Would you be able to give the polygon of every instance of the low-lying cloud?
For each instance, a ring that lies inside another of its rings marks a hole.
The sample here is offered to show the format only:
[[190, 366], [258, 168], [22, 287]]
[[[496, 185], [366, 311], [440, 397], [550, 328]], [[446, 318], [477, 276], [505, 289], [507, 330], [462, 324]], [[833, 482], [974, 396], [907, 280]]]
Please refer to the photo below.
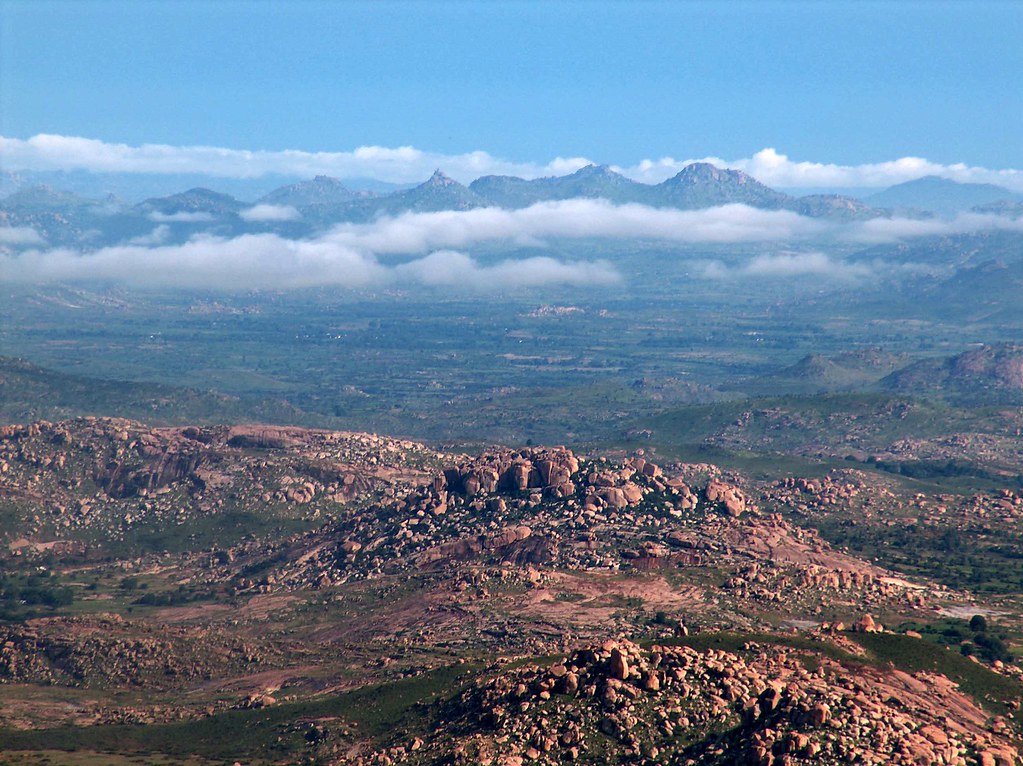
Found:
[[129, 240], [128, 244], [138, 246], [149, 246], [160, 245], [166, 242], [170, 235], [170, 226], [167, 224], [161, 224], [153, 229], [149, 234], [137, 236]]
[[621, 281], [618, 272], [605, 262], [566, 262], [547, 257], [535, 257], [505, 260], [489, 266], [482, 266], [469, 256], [461, 252], [447, 250], [434, 252], [423, 258], [393, 267], [393, 274], [398, 280], [431, 286], [459, 286], [479, 290], [498, 289], [502, 286], [527, 287], [540, 287], [551, 284], [580, 287], [609, 285]]
[[1023, 218], [1014, 218], [992, 214], [962, 213], [951, 219], [878, 218], [860, 222], [850, 230], [849, 239], [866, 244], [881, 244], [921, 237], [934, 236], [947, 236], [988, 231], [1010, 231], [1023, 232]]
[[727, 265], [720, 261], [706, 262], [698, 272], [703, 278], [712, 279], [750, 278], [759, 279], [790, 279], [802, 277], [824, 277], [830, 280], [851, 281], [871, 276], [875, 273], [877, 265], [841, 260], [820, 252], [787, 252], [758, 255], [743, 263], [735, 265]]
[[5, 226], [0, 226], [0, 245], [17, 246], [24, 246], [41, 245], [45, 243], [44, 238], [33, 228], [26, 226], [13, 227]]
[[87, 281], [109, 281], [136, 286], [239, 289], [289, 289], [322, 286], [361, 288], [394, 285], [417, 285], [495, 292], [516, 288], [548, 285], [591, 286], [612, 284], [620, 279], [618, 272], [605, 262], [566, 262], [544, 257], [506, 260], [490, 265], [481, 264], [467, 254], [450, 251], [433, 252], [425, 257], [397, 264], [383, 264], [373, 253], [356, 250], [326, 239], [292, 241], [270, 233], [232, 238], [198, 237], [183, 244], [150, 246], [135, 244], [104, 248], [85, 254], [67, 249], [25, 251], [16, 256], [0, 257], [0, 271], [7, 281], [39, 283]]
[[260, 204], [246, 210], [241, 211], [239, 215], [243, 220], [251, 222], [273, 222], [292, 221], [301, 218], [301, 214], [295, 207], [266, 204]]
[[503, 241], [525, 246], [542, 246], [546, 240], [559, 238], [638, 239], [687, 244], [798, 243], [820, 239], [853, 244], [894, 243], [920, 237], [1000, 230], [1023, 231], [1023, 219], [989, 214], [962, 214], [953, 219], [930, 219], [882, 218], [850, 222], [811, 218], [787, 210], [767, 210], [736, 204], [698, 210], [656, 208], [635, 204], [616, 205], [604, 200], [575, 199], [534, 204], [524, 209], [482, 208], [470, 210], [404, 214], [363, 224], [339, 224], [323, 237], [342, 245], [383, 255], [417, 253], [444, 248], [463, 248], [487, 241]]
[[210, 213], [201, 211], [191, 212], [184, 211], [167, 214], [156, 211], [147, 214], [148, 219], [155, 222], [166, 223], [193, 223], [210, 222], [214, 220], [214, 216]]
[[534, 245], [550, 238], [594, 238], [659, 240], [682, 243], [719, 243], [797, 241], [828, 234], [832, 228], [830, 224], [801, 216], [791, 211], [764, 210], [736, 204], [694, 211], [648, 207], [636, 204], [616, 205], [603, 200], [574, 199], [539, 203], [524, 209], [481, 208], [472, 210], [405, 214], [365, 224], [341, 224], [325, 236], [347, 246], [382, 254], [418, 253], [440, 248], [459, 248], [482, 242], [497, 240]]
[[[605, 262], [559, 260], [542, 255], [484, 264], [464, 252], [485, 243], [544, 249], [544, 242], [561, 239], [640, 240], [703, 245], [760, 244], [775, 250], [740, 265], [704, 264], [703, 276], [793, 277], [806, 276], [853, 278], [864, 276], [869, 267], [841, 260], [819, 249], [829, 243], [845, 251], [865, 244], [894, 243], [919, 237], [1004, 229], [1023, 232], [1023, 220], [987, 214], [965, 214], [950, 220], [876, 219], [867, 221], [845, 222], [806, 218], [790, 211], [758, 209], [736, 204], [695, 211], [612, 204], [602, 200], [580, 199], [541, 203], [517, 211], [497, 208], [406, 214], [362, 224], [342, 224], [311, 238], [298, 240], [267, 233], [225, 238], [201, 234], [184, 243], [170, 243], [171, 227], [165, 223], [125, 244], [84, 253], [66, 249], [43, 250], [31, 229], [0, 229], [0, 241], [20, 239], [24, 247], [0, 258], [0, 276], [9, 281], [115, 280], [123, 283], [188, 287], [291, 288], [325, 285], [360, 287], [401, 283], [482, 290], [547, 285], [603, 285], [621, 279], [614, 267]], [[278, 216], [289, 208], [265, 207], [260, 215]]]
[[[396, 183], [414, 183], [426, 179], [436, 167], [465, 184], [483, 175], [514, 175], [526, 178], [565, 175], [593, 163], [585, 157], [557, 157], [548, 161], [516, 162], [498, 158], [483, 150], [451, 155], [426, 151], [409, 146], [395, 147], [365, 146], [342, 152], [309, 152], [292, 149], [280, 151], [252, 151], [219, 147], [146, 144], [135, 146], [72, 136], [40, 134], [27, 139], [0, 137], [0, 159], [6, 168], [26, 170], [82, 170], [108, 172], [173, 174], [195, 173], [232, 178], [255, 178], [270, 174], [309, 177], [321, 174], [347, 179], [367, 178]], [[881, 188], [931, 175], [962, 182], [991, 183], [1023, 193], [1023, 171], [1016, 169], [992, 169], [959, 163], [943, 164], [912, 156], [882, 162], [851, 165], [795, 160], [769, 146], [747, 158], [727, 159], [716, 157], [647, 159], [630, 166], [614, 166], [616, 170], [636, 180], [651, 183], [663, 181], [695, 161], [745, 171], [767, 185], [785, 188]]]

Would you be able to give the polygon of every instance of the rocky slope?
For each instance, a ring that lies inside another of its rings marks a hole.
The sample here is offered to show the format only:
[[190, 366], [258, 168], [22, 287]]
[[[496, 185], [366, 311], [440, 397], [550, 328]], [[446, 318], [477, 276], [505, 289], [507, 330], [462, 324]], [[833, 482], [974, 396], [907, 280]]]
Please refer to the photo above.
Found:
[[[885, 531], [910, 516], [924, 529], [970, 533], [982, 552], [985, 533], [962, 524], [972, 518], [993, 531], [1023, 515], [1023, 499], [1011, 491], [971, 497], [904, 497], [896, 484], [853, 469], [815, 478], [788, 476], [760, 481], [707, 464], [654, 462], [652, 454], [579, 454], [564, 447], [494, 448], [476, 455], [443, 454], [418, 443], [366, 434], [261, 426], [152, 428], [129, 420], [83, 418], [0, 429], [0, 509], [6, 521], [0, 573], [5, 620], [0, 626], [0, 750], [40, 750], [51, 726], [70, 723], [74, 749], [93, 749], [115, 724], [186, 727], [193, 754], [222, 754], [216, 734], [244, 720], [232, 755], [256, 762], [362, 764], [669, 763], [673, 764], [936, 763], [985, 766], [1015, 764], [1022, 682], [1011, 649], [1022, 611], [1012, 595], [986, 599], [832, 545], [817, 529], [838, 523]], [[365, 722], [373, 698], [391, 700], [374, 729]], [[62, 589], [73, 595], [34, 607], [25, 600]]]
[[653, 644], [646, 650], [626, 640], [609, 640], [598, 646], [584, 647], [550, 665], [529, 665], [484, 679], [453, 703], [450, 721], [428, 738], [351, 761], [361, 763], [550, 764], [566, 762], [594, 763], [777, 764], [824, 763], [905, 764], [1015, 764], [1016, 752], [1004, 726], [940, 676], [860, 668], [804, 650], [745, 643], [738, 651], [696, 650], [691, 647]]

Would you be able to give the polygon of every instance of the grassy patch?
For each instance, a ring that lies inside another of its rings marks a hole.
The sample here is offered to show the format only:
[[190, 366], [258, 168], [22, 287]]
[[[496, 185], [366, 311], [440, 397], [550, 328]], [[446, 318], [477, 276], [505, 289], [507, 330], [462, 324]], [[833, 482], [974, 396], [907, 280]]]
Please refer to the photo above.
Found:
[[890, 665], [908, 673], [926, 671], [940, 673], [958, 684], [961, 690], [972, 697], [987, 711], [1001, 716], [1009, 712], [1008, 704], [1010, 700], [1023, 698], [1023, 684], [1016, 680], [999, 674], [951, 649], [944, 648], [934, 643], [902, 635], [865, 633], [861, 634], [850, 634], [850, 637], [870, 652], [871, 658], [878, 665]]
[[305, 746], [301, 733], [293, 726], [298, 722], [323, 718], [340, 718], [351, 726], [359, 739], [382, 739], [399, 731], [428, 732], [433, 703], [451, 695], [458, 689], [462, 678], [475, 669], [465, 665], [454, 665], [391, 683], [374, 685], [328, 697], [252, 710], [234, 710], [200, 720], [161, 725], [121, 725], [61, 728], [26, 731], [0, 730], [0, 752], [48, 750], [129, 754], [159, 754], [172, 758], [205, 758], [231, 761], [244, 758], [270, 761], [291, 756]]
[[45, 751], [0, 753], [0, 766], [211, 766], [215, 764], [219, 766], [224, 762], [189, 757], [184, 759], [175, 758], [159, 755], [119, 755], [106, 752], [84, 751], [72, 752], [53, 750]]
[[686, 646], [702, 652], [712, 649], [738, 653], [744, 651], [743, 647], [750, 642], [760, 644], [789, 647], [804, 650], [839, 661], [857, 661], [855, 656], [826, 641], [817, 641], [802, 635], [784, 635], [749, 632], [709, 632], [667, 639], [660, 639], [643, 642], [647, 646], [655, 644], [665, 646]]

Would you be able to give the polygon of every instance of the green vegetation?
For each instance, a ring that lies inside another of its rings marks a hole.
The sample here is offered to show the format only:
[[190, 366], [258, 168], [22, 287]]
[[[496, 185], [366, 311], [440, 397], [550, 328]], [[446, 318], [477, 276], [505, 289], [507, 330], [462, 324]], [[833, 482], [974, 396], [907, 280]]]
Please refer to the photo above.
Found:
[[326, 727], [335, 727], [358, 739], [383, 740], [403, 731], [425, 733], [429, 728], [434, 703], [452, 697], [477, 669], [470, 665], [453, 665], [396, 682], [369, 686], [353, 691], [300, 702], [279, 704], [268, 708], [228, 711], [211, 717], [181, 723], [139, 726], [123, 725], [61, 728], [29, 731], [0, 730], [0, 752], [13, 751], [54, 750], [158, 754], [180, 759], [192, 756], [230, 761], [237, 759], [272, 761], [298, 755], [308, 744], [305, 735], [309, 723], [321, 719], [336, 719]]
[[882, 665], [889, 664], [906, 672], [930, 671], [942, 674], [959, 685], [962, 691], [974, 698], [981, 706], [993, 714], [1004, 715], [1010, 711], [1009, 702], [1023, 699], [1023, 685], [1017, 680], [997, 673], [958, 652], [931, 642], [906, 636], [886, 633], [856, 633], [849, 636], [869, 651], [872, 662]]
[[688, 636], [654, 640], [645, 642], [646, 645], [657, 644], [671, 646], [687, 646], [699, 651], [706, 651], [710, 649], [732, 652], [744, 652], [748, 643], [791, 647], [845, 662], [855, 662], [857, 657], [825, 640], [815, 640], [803, 635], [789, 635], [755, 632], [709, 631], [692, 634]]
[[990, 629], [987, 621], [983, 615], [975, 615], [968, 621], [950, 618], [922, 625], [910, 621], [899, 626], [901, 631], [914, 630], [926, 638], [940, 645], [956, 649], [965, 656], [975, 656], [987, 665], [999, 661], [1006, 663], [1013, 663], [1016, 659], [1009, 648], [1010, 636], [1006, 630]]
[[979, 594], [1017, 594], [1023, 586], [1023, 534], [1009, 526], [994, 535], [990, 528], [980, 523], [971, 523], [963, 528], [952, 522], [946, 525], [924, 523], [909, 516], [890, 524], [857, 522], [841, 512], [812, 517], [804, 522], [812, 525], [833, 545], [846, 549], [859, 557], [883, 561], [884, 565], [905, 573], [935, 581], [956, 588], [967, 588]]
[[689, 646], [702, 652], [710, 648], [740, 653], [749, 642], [768, 645], [787, 646], [827, 657], [848, 664], [868, 664], [880, 667], [892, 666], [906, 672], [930, 671], [942, 674], [958, 684], [963, 691], [971, 696], [983, 707], [995, 714], [1003, 715], [1011, 710], [1009, 701], [1023, 699], [1023, 685], [1018, 680], [1001, 675], [955, 651], [930, 641], [888, 633], [851, 633], [847, 635], [868, 650], [868, 657], [858, 657], [827, 642], [796, 635], [792, 636], [760, 633], [708, 632], [684, 637], [651, 641], [646, 644], [676, 645]]
[[22, 621], [46, 614], [50, 614], [57, 610], [72, 604], [74, 600], [74, 591], [62, 583], [60, 578], [53, 575], [49, 570], [37, 568], [33, 571], [11, 570], [7, 568], [0, 561], [0, 621]]

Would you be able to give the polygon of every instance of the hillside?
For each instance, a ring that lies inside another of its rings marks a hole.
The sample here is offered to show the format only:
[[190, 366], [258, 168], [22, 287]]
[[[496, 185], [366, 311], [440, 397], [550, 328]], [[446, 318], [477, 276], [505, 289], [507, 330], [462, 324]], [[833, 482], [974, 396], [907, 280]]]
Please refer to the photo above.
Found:
[[956, 401], [1023, 402], [1023, 347], [1013, 344], [995, 344], [962, 353], [953, 357], [919, 361], [885, 378], [882, 383], [887, 389], [903, 392], [937, 392]]
[[[153, 427], [123, 419], [83, 418], [0, 429], [0, 510], [5, 517], [1, 572], [0, 747], [8, 764], [28, 763], [40, 749], [53, 764], [79, 764], [82, 757], [157, 758], [164, 764], [205, 764], [241, 758], [251, 762], [356, 764], [525, 763], [739, 763], [784, 754], [790, 763], [817, 762], [1015, 764], [1016, 710], [1023, 688], [1011, 651], [1023, 628], [1015, 601], [934, 576], [927, 563], [953, 535], [970, 536], [985, 583], [1009, 561], [1003, 547], [1023, 512], [1023, 499], [1013, 492], [926, 495], [870, 472], [843, 470], [816, 479], [789, 475], [759, 481], [709, 464], [655, 463], [652, 455], [578, 454], [563, 447], [497, 448], [461, 455], [371, 434], [263, 426]], [[892, 545], [911, 519], [927, 523], [903, 558]]]
[[1003, 201], [1019, 202], [1019, 197], [1006, 189], [992, 184], [962, 183], [934, 176], [928, 176], [893, 186], [881, 192], [868, 196], [864, 201], [871, 205], [888, 208], [924, 210], [944, 214], [951, 214], [973, 208]]
[[0, 421], [7, 423], [23, 423], [41, 419], [58, 420], [77, 415], [97, 415], [142, 418], [158, 423], [206, 422], [213, 419], [255, 420], [272, 423], [277, 422], [300, 423], [309, 418], [305, 413], [286, 402], [224, 395], [220, 393], [154, 383], [130, 382], [67, 374], [32, 364], [22, 359], [0, 356]]

